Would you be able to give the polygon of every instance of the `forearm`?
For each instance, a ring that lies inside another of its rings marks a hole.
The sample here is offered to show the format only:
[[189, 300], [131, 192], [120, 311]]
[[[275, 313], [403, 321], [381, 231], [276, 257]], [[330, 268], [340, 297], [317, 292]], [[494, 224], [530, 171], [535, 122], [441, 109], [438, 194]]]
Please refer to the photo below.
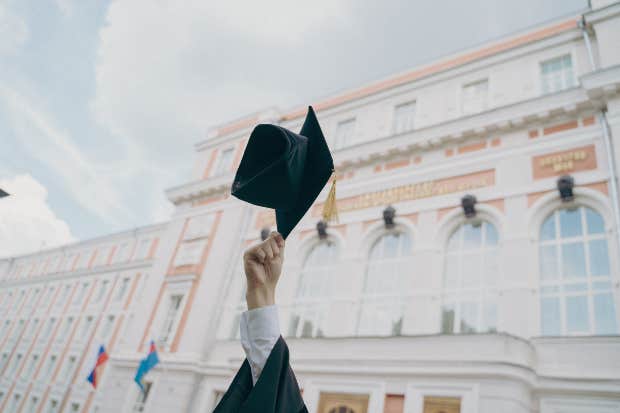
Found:
[[275, 304], [275, 292], [271, 288], [263, 287], [249, 287], [246, 293], [246, 299], [248, 310], [253, 310], [258, 308], [270, 306]]

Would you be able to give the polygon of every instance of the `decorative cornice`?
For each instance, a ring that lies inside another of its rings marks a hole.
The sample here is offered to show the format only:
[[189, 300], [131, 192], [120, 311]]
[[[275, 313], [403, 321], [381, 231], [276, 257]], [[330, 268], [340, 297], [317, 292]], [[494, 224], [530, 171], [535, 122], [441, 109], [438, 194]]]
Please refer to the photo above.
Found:
[[15, 286], [33, 284], [33, 283], [57, 281], [84, 277], [89, 276], [95, 276], [103, 273], [116, 272], [128, 270], [144, 268], [152, 266], [154, 261], [153, 259], [148, 259], [144, 260], [140, 260], [123, 263], [119, 263], [101, 266], [89, 269], [82, 269], [69, 272], [63, 272], [41, 275], [13, 280], [4, 280], [0, 281], [0, 286], [3, 288], [7, 288]]
[[587, 23], [591, 24], [595, 24], [609, 19], [620, 15], [620, 2], [617, 2], [601, 8], [592, 10], [584, 14]]
[[228, 173], [217, 177], [192, 182], [165, 190], [167, 198], [174, 204], [177, 205], [187, 202], [212, 196], [224, 195], [229, 194], [233, 177], [232, 173]]
[[604, 99], [620, 92], [620, 65], [616, 65], [614, 66], [588, 73], [580, 77], [580, 81], [583, 88], [591, 99]]
[[[579, 87], [502, 106], [474, 115], [463, 117], [432, 125], [404, 133], [387, 136], [353, 145], [333, 152], [336, 168], [342, 170], [359, 167], [398, 156], [406, 156], [418, 152], [431, 150], [449, 143], [459, 143], [486, 137], [494, 133], [506, 133], [563, 116], [575, 116], [578, 111], [591, 112], [602, 108], [604, 103], [597, 94], [599, 90], [612, 91], [611, 85], [615, 85], [620, 74], [617, 68], [611, 68], [583, 76], [584, 87]], [[168, 199], [176, 205], [210, 197], [228, 195], [233, 177], [231, 173], [214, 178], [197, 181], [168, 189], [166, 193]], [[591, 92], [598, 98], [590, 97]]]

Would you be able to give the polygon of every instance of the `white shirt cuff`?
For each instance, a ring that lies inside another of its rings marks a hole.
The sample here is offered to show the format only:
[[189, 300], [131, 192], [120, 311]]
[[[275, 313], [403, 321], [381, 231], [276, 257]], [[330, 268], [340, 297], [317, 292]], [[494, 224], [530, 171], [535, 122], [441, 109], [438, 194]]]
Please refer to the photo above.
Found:
[[241, 314], [240, 325], [240, 333], [241, 343], [251, 368], [253, 381], [255, 385], [275, 344], [280, 336], [280, 332], [278, 311], [276, 304], [247, 311]]

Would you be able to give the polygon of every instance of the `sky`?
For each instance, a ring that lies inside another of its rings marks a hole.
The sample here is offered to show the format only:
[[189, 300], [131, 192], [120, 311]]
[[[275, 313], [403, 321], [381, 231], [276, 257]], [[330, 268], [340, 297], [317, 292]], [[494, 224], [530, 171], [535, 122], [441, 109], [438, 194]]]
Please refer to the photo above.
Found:
[[92, 0], [0, 0], [0, 187], [13, 195], [0, 200], [0, 257], [21, 254], [167, 220], [174, 208], [165, 198], [164, 189], [191, 181], [190, 170], [195, 159], [193, 144], [204, 139], [209, 127], [269, 107], [289, 108], [310, 103], [322, 97], [400, 72], [437, 58], [561, 16], [576, 15], [587, 6], [587, 0], [432, 0], [321, 0], [305, 1], [283, 0], [186, 0], [182, 2], [161, 0], [96, 1]]

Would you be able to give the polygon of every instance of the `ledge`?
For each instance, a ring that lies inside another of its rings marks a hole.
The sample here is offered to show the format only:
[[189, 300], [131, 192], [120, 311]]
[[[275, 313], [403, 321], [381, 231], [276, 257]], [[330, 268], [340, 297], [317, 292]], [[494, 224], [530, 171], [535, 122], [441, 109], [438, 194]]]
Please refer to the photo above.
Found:
[[590, 98], [594, 99], [598, 99], [610, 96], [620, 91], [620, 65], [616, 65], [611, 67], [595, 71], [582, 76], [580, 79], [582, 86]]

